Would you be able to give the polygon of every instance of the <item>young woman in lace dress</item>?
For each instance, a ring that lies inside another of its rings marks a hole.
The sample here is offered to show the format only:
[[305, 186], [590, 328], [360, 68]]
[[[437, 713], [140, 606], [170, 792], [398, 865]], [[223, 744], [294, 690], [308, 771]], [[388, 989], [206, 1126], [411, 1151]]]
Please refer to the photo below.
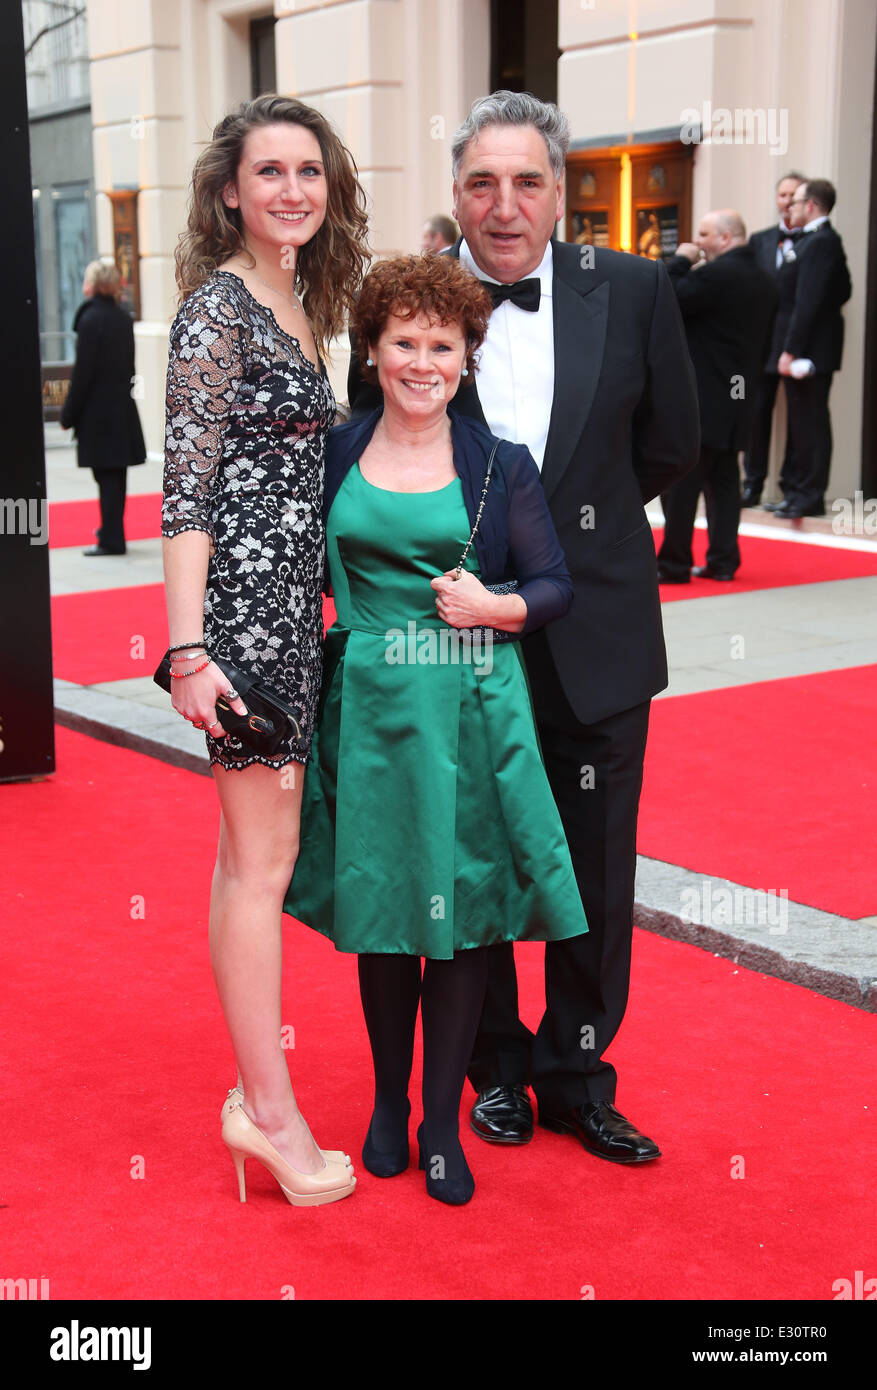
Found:
[[[210, 958], [240, 1074], [222, 1111], [223, 1137], [233, 1155], [244, 1200], [244, 1159], [255, 1156], [275, 1175], [291, 1202], [311, 1205], [347, 1196], [356, 1182], [345, 1153], [318, 1149], [296, 1103], [281, 1037], [281, 927], [283, 898], [297, 854], [302, 783], [320, 685], [324, 541], [322, 507], [324, 446], [336, 406], [321, 355], [343, 327], [366, 262], [364, 197], [352, 158], [326, 120], [312, 108], [278, 96], [262, 96], [222, 119], [194, 167], [188, 223], [176, 252], [180, 307], [171, 328], [167, 396], [163, 545], [175, 709], [205, 733], [222, 812], [210, 907]], [[246, 710], [213, 660], [213, 654], [258, 677], [300, 710], [303, 740], [270, 759], [250, 752], [217, 722], [216, 698], [224, 694], [238, 714]]]

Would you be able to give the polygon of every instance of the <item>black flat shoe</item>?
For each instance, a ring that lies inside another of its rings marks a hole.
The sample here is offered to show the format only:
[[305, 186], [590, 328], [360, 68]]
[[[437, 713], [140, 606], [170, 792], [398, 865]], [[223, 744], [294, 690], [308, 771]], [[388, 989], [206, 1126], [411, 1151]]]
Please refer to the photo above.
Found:
[[417, 1131], [419, 1154], [419, 1169], [426, 1172], [426, 1188], [428, 1195], [448, 1205], [463, 1205], [469, 1202], [474, 1194], [475, 1181], [463, 1156], [464, 1175], [459, 1177], [444, 1176], [445, 1156], [440, 1154], [427, 1154], [424, 1147], [422, 1122]]
[[526, 1144], [532, 1139], [534, 1130], [533, 1108], [525, 1085], [493, 1087], [480, 1091], [470, 1113], [470, 1126], [474, 1133], [488, 1142], [504, 1144]]
[[374, 1119], [373, 1115], [362, 1151], [362, 1160], [365, 1167], [372, 1175], [383, 1178], [390, 1178], [407, 1170], [410, 1161], [407, 1121], [407, 1114], [411, 1114], [409, 1102], [403, 1131], [404, 1138], [401, 1134], [397, 1145], [389, 1150], [379, 1149], [375, 1144], [372, 1137]]
[[612, 1162], [629, 1164], [646, 1162], [658, 1157], [661, 1152], [654, 1142], [642, 1134], [608, 1101], [601, 1101], [595, 1104], [590, 1103], [556, 1114], [545, 1113], [539, 1108], [539, 1124], [554, 1132], [574, 1135], [588, 1152]]
[[717, 572], [707, 565], [696, 566], [692, 569], [692, 573], [695, 577], [721, 581], [731, 581], [735, 578], [733, 573], [725, 573]]

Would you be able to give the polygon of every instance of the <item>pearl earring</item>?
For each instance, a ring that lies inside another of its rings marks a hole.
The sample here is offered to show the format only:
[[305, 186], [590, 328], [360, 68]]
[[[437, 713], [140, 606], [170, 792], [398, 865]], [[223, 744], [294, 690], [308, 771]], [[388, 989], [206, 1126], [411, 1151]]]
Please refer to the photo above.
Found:
[[468, 368], [463, 367], [461, 374], [463, 377], [468, 376]]
[[373, 360], [371, 357], [367, 358], [366, 365], [370, 367], [375, 365]]

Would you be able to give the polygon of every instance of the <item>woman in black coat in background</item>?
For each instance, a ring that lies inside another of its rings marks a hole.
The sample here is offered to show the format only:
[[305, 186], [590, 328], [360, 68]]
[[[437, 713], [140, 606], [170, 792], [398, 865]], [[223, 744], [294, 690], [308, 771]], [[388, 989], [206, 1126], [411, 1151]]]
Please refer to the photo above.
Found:
[[91, 468], [99, 488], [101, 524], [96, 534], [98, 544], [83, 551], [89, 557], [125, 553], [126, 545], [123, 524], [128, 466], [145, 462], [146, 450], [136, 405], [131, 395], [135, 366], [133, 320], [118, 302], [121, 289], [121, 275], [112, 261], [94, 261], [86, 268], [83, 284], [84, 303], [78, 309], [72, 326], [77, 334], [77, 351], [70, 386], [60, 417], [61, 428], [76, 430], [78, 466]]

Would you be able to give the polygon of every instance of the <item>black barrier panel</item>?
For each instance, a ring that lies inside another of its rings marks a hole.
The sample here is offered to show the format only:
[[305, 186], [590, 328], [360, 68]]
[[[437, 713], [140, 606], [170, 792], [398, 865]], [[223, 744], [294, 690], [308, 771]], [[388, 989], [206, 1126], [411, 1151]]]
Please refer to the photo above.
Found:
[[42, 776], [55, 770], [48, 544], [48, 523], [30, 159], [22, 12], [20, 3], [0, 5], [0, 130], [2, 134], [3, 194], [3, 254], [0, 260], [0, 494], [0, 782]]

